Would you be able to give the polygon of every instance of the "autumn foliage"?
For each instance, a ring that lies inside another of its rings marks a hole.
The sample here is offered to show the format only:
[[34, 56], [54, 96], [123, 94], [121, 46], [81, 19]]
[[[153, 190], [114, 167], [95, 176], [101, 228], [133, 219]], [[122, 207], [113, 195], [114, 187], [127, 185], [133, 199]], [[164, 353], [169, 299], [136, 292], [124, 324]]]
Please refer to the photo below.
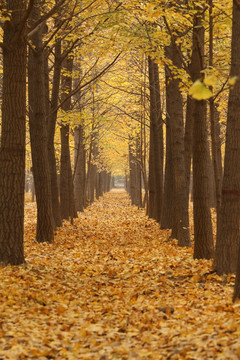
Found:
[[193, 260], [192, 248], [178, 248], [176, 241], [168, 242], [169, 232], [161, 230], [156, 222], [147, 218], [143, 211], [131, 206], [127, 194], [121, 190], [113, 190], [82, 213], [72, 226], [67, 222], [57, 231], [54, 243], [38, 243], [34, 240], [35, 232], [35, 206], [27, 200], [26, 205], [25, 231], [26, 235], [25, 254], [26, 264], [14, 267], [10, 266], [1, 268], [0, 304], [0, 359], [107, 359], [238, 359], [240, 355], [239, 330], [240, 305], [231, 303], [233, 276], [219, 276], [211, 272], [211, 262], [207, 260]]

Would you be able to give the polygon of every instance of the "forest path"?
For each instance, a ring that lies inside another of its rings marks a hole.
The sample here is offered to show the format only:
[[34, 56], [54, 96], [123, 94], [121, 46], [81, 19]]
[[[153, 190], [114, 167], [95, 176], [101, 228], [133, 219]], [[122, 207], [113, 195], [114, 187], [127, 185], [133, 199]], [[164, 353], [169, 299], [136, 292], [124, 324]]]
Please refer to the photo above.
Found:
[[60, 359], [86, 359], [90, 360], [129, 359], [239, 359], [240, 353], [240, 309], [238, 304], [233, 306], [231, 302], [233, 277], [221, 277], [214, 274], [208, 274], [211, 269], [211, 261], [192, 259], [192, 249], [177, 247], [176, 241], [166, 242], [168, 232], [160, 231], [158, 224], [146, 217], [144, 211], [131, 206], [126, 192], [115, 190], [107, 194], [79, 215], [72, 226], [67, 222], [57, 231], [54, 244], [39, 244], [34, 241], [35, 227], [35, 208], [30, 202], [26, 202], [25, 251], [27, 266], [0, 268], [0, 359]]

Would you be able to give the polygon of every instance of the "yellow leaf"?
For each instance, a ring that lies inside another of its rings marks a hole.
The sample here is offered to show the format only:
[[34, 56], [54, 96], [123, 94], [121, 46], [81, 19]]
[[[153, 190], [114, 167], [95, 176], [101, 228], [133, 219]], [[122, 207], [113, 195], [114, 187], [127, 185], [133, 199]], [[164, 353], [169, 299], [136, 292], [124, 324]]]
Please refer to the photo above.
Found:
[[58, 305], [57, 312], [60, 314], [66, 311], [67, 309], [67, 308], [61, 305], [59, 307]]
[[231, 77], [228, 81], [228, 82], [230, 86], [234, 86], [237, 80], [238, 80], [238, 76], [235, 76]]
[[200, 281], [201, 277], [198, 275], [194, 275], [191, 279], [192, 282], [196, 283]]
[[208, 75], [210, 76], [206, 76], [204, 80], [204, 84], [208, 86], [213, 86], [215, 85], [217, 81], [217, 77], [214, 75]]
[[205, 100], [209, 98], [213, 95], [211, 91], [207, 88], [206, 87], [203, 82], [199, 81], [201, 80], [196, 80], [190, 88], [189, 91], [189, 95], [191, 95], [194, 99], [199, 100]]

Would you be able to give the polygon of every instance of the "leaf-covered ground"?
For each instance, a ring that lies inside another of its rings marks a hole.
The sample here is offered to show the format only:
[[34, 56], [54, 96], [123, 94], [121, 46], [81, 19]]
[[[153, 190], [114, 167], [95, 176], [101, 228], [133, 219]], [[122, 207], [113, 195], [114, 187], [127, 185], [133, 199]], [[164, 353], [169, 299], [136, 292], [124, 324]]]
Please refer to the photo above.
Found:
[[160, 231], [158, 225], [144, 216], [144, 211], [130, 206], [127, 196], [123, 191], [112, 191], [90, 207], [75, 220], [73, 227], [66, 222], [63, 228], [58, 230], [54, 244], [39, 244], [34, 241], [35, 225], [35, 208], [30, 202], [26, 202], [26, 266], [0, 268], [0, 359], [86, 359], [90, 360], [127, 359], [240, 359], [240, 307], [231, 303], [234, 277], [228, 276], [221, 277], [211, 273], [211, 262], [192, 260], [192, 249], [180, 248], [173, 242], [167, 242], [168, 232]]

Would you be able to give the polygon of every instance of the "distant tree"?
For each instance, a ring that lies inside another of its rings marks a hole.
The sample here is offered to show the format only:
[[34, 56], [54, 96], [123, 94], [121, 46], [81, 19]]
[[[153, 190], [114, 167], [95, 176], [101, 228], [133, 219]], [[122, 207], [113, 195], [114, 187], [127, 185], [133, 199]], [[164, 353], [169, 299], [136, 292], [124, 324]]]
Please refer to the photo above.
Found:
[[163, 128], [162, 113], [160, 93], [159, 74], [158, 64], [155, 63], [153, 59], [149, 55], [148, 59], [149, 79], [150, 103], [150, 139], [149, 162], [149, 208], [148, 213], [149, 217], [156, 219], [160, 224], [162, 211], [163, 191]]
[[139, 133], [138, 135], [137, 133], [135, 138], [131, 137], [129, 139], [129, 172], [130, 192], [130, 196], [132, 204], [133, 205], [135, 205], [139, 207], [141, 206], [141, 171], [140, 167], [139, 140]]
[[83, 211], [85, 204], [85, 198], [84, 193], [85, 195], [86, 167], [86, 154], [84, 140], [84, 125], [82, 124], [77, 126], [74, 130], [74, 142], [75, 146], [74, 155], [74, 173], [73, 177], [74, 181], [74, 195], [76, 207], [76, 211]]
[[[73, 180], [72, 173], [70, 152], [69, 143], [69, 136], [70, 128], [69, 124], [62, 123], [60, 128], [61, 134], [61, 150], [60, 173], [60, 202], [62, 219], [67, 219], [71, 218], [71, 220], [76, 216], [75, 205], [74, 201]], [[62, 92], [61, 97], [62, 103], [61, 107], [66, 113], [71, 110], [71, 102], [72, 80], [73, 60], [72, 56], [67, 56], [64, 62], [63, 68], [67, 73], [62, 75], [62, 85], [61, 90]]]

